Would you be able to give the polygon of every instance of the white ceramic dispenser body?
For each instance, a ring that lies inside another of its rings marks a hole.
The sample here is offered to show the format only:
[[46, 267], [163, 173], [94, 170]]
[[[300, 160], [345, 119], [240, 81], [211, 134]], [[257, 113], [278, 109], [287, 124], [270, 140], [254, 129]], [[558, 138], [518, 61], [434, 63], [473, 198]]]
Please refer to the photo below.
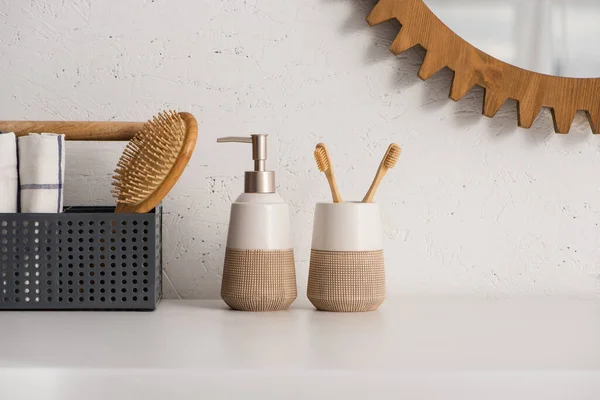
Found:
[[233, 309], [247, 311], [272, 311], [286, 309], [297, 297], [296, 280], [289, 207], [275, 191], [275, 179], [274, 172], [265, 170], [266, 154], [266, 135], [252, 135], [252, 138], [222, 138], [221, 142], [237, 142], [252, 143], [255, 170], [245, 172], [245, 193], [241, 194], [232, 205], [231, 209], [221, 291], [221, 298]]
[[243, 192], [232, 205], [231, 210], [227, 242], [227, 248], [240, 249], [269, 250], [288, 250], [293, 248], [292, 243], [289, 207], [277, 193], [260, 193], [252, 194]]

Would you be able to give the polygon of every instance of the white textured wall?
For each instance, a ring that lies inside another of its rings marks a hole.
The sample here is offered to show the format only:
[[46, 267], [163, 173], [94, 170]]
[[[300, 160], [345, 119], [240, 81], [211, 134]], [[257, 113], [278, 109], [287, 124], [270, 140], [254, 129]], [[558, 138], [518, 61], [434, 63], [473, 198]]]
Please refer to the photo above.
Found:
[[[216, 137], [261, 132], [270, 133], [271, 167], [277, 170], [280, 194], [291, 203], [299, 282], [304, 292], [314, 203], [328, 197], [325, 179], [317, 174], [312, 157], [313, 145], [322, 140], [330, 145], [342, 192], [348, 200], [362, 197], [388, 143], [395, 140], [405, 148], [396, 170], [389, 174], [377, 198], [385, 214], [388, 285], [390, 293], [458, 293], [494, 295], [559, 294], [597, 296], [600, 292], [600, 179], [599, 138], [590, 135], [584, 118], [579, 115], [570, 135], [553, 135], [549, 113], [541, 116], [531, 130], [516, 129], [515, 103], [506, 104], [494, 120], [481, 117], [482, 90], [474, 90], [459, 104], [447, 100], [451, 73], [445, 70], [424, 84], [415, 77], [422, 54], [417, 50], [395, 58], [387, 49], [399, 26], [391, 23], [370, 29], [364, 20], [372, 1], [310, 0], [295, 1], [267, 0], [180, 0], [40, 1], [0, 0], [0, 119], [28, 119], [145, 120], [165, 107], [191, 111], [199, 119], [200, 137], [192, 162], [165, 204], [165, 235], [166, 295], [173, 297], [218, 297], [230, 201], [242, 190], [243, 171], [251, 167], [249, 148], [241, 145], [216, 145]], [[111, 172], [123, 146], [118, 144], [72, 143], [68, 147], [66, 204], [110, 204], [109, 186]]]

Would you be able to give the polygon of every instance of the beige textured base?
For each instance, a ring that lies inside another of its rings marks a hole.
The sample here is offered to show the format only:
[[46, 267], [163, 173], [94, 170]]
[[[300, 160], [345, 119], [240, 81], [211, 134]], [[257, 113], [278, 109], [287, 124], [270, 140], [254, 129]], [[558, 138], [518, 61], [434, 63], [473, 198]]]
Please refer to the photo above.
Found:
[[353, 312], [372, 311], [377, 309], [382, 304], [386, 297], [384, 264], [383, 251], [362, 251], [348, 252], [311, 250], [310, 264], [307, 295], [312, 304], [318, 309], [324, 311]]
[[293, 250], [247, 250], [226, 248], [221, 294], [222, 298], [228, 306], [235, 310], [248, 311], [273, 311], [287, 309], [297, 297], [296, 277]]

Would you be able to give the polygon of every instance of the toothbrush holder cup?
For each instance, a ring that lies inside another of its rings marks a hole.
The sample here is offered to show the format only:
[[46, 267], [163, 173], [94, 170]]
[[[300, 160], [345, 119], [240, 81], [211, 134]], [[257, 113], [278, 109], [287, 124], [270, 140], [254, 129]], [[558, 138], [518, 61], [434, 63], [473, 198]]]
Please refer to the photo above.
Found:
[[347, 202], [343, 203], [317, 203], [315, 211], [307, 294], [310, 301], [318, 309], [324, 311], [351, 312], [374, 311], [382, 304], [386, 296], [381, 213], [378, 205], [374, 203]]

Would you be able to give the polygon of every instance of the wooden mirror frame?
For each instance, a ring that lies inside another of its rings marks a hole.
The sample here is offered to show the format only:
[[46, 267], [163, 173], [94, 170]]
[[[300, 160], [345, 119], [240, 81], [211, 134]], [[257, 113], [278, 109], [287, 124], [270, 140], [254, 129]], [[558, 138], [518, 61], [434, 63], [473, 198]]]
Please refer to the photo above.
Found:
[[454, 72], [449, 98], [458, 102], [475, 84], [485, 89], [483, 115], [493, 117], [509, 97], [517, 101], [518, 125], [524, 128], [531, 127], [542, 107], [550, 108], [553, 119], [555, 131], [559, 133], [568, 133], [577, 110], [585, 111], [593, 133], [600, 133], [600, 78], [575, 78], [546, 75], [523, 69], [501, 61], [485, 53], [471, 45], [446, 26], [427, 6], [423, 0], [379, 0], [366, 19], [371, 26], [393, 19], [398, 20], [402, 26], [400, 31], [391, 45], [390, 50], [397, 55], [417, 45], [421, 45], [427, 52], [417, 75], [425, 81], [446, 66]]

